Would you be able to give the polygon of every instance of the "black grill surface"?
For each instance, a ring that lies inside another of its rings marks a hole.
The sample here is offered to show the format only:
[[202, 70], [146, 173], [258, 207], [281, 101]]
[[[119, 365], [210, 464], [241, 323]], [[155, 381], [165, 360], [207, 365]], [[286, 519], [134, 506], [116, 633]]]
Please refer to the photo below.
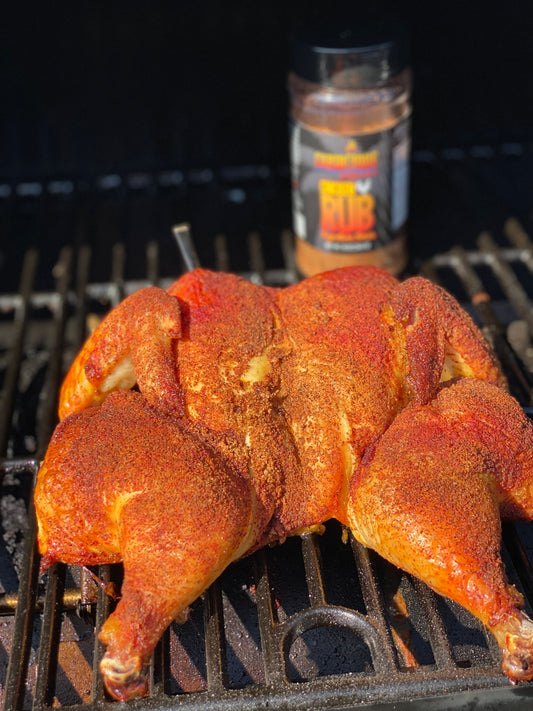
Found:
[[[533, 703], [533, 686], [523, 683], [512, 688], [500, 671], [500, 655], [493, 639], [473, 617], [358, 544], [333, 521], [323, 535], [307, 534], [233, 564], [193, 606], [187, 623], [170, 625], [152, 659], [149, 698], [131, 703], [133, 709], [345, 709], [363, 707], [379, 709], [523, 708], [523, 703]], [[123, 215], [140, 229], [122, 200], [95, 201], [92, 221], [59, 222], [67, 235], [73, 223], [80, 232], [65, 246], [28, 245], [10, 277], [17, 285], [0, 293], [0, 427], [2, 539], [0, 543], [0, 677], [5, 710], [44, 709], [60, 705], [82, 710], [116, 705], [105, 698], [97, 666], [103, 652], [95, 634], [114, 604], [90, 573], [57, 564], [42, 580], [39, 576], [31, 493], [34, 476], [56, 421], [57, 393], [61, 378], [92, 324], [126, 295], [148, 284], [168, 285], [184, 263], [170, 235], [177, 191], [167, 197], [174, 207], [157, 215], [158, 231], [166, 221], [166, 238], [126, 243], [112, 238], [124, 232]], [[521, 221], [508, 217], [497, 232], [476, 232], [468, 244], [425, 258], [421, 249], [411, 268], [451, 289], [480, 324], [504, 365], [513, 392], [527, 412], [531, 412], [533, 245]], [[267, 229], [245, 230], [237, 242], [229, 234], [213, 232], [209, 241], [201, 239], [200, 260], [211, 267], [234, 270], [258, 282], [281, 285], [296, 281], [289, 230], [274, 229], [273, 223]], [[533, 539], [530, 525], [508, 525], [504, 531], [504, 555], [509, 577], [524, 594], [530, 614], [533, 606]], [[138, 214], [153, 233], [155, 202], [147, 196]], [[120, 582], [120, 566], [92, 570], [98, 580]], [[422, 156], [418, 168], [434, 170], [437, 160]], [[96, 230], [101, 236], [95, 241], [86, 240], [83, 229]], [[24, 214], [19, 200], [8, 209]], [[5, 212], [6, 225], [13, 225], [13, 214]], [[63, 216], [73, 208], [67, 199]]]

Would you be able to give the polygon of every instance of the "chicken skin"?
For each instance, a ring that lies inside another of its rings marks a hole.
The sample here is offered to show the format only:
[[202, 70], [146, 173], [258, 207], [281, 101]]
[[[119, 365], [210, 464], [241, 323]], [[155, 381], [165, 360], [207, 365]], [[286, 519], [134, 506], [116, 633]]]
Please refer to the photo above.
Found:
[[335, 518], [351, 528], [355, 538], [471, 611], [492, 630], [502, 650], [502, 668], [512, 680], [533, 678], [533, 625], [522, 611], [522, 596], [508, 584], [500, 557], [501, 519], [533, 519], [533, 427], [506, 391], [506, 382], [493, 353], [472, 321], [448, 293], [419, 277], [402, 282], [371, 267], [337, 269], [283, 289], [264, 288], [233, 275], [196, 270], [182, 277], [165, 292], [153, 287], [133, 294], [107, 316], [85, 345], [67, 374], [60, 397], [60, 419], [38, 476], [35, 495], [43, 570], [57, 561], [73, 564], [124, 563], [124, 579], [119, 604], [99, 633], [107, 648], [101, 667], [107, 690], [122, 701], [145, 693], [144, 668], [164, 628], [234, 560], [266, 544], [279, 541]]
[[488, 384], [470, 379], [461, 379], [444, 384], [432, 402], [423, 406], [411, 404], [400, 413], [373, 449], [365, 454], [365, 460], [351, 482], [347, 518], [356, 538], [396, 565], [423, 580], [438, 592], [458, 602], [475, 615], [492, 631], [503, 651], [502, 668], [512, 678], [530, 678], [533, 646], [533, 624], [520, 610], [524, 601], [516, 590], [507, 584], [500, 557], [501, 519], [526, 520], [533, 518], [533, 451], [530, 427], [519, 406], [500, 390]]

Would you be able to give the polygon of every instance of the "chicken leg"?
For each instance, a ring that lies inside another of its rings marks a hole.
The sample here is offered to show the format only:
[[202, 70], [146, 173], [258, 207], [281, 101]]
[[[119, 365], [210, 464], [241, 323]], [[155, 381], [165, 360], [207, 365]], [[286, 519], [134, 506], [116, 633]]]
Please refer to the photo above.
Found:
[[424, 406], [413, 404], [402, 411], [372, 450], [366, 453], [361, 467], [352, 479], [346, 519], [356, 538], [394, 564], [421, 579], [436, 591], [456, 601], [481, 620], [494, 634], [502, 650], [502, 669], [513, 679], [530, 679], [533, 674], [533, 623], [522, 613], [523, 597], [507, 582], [500, 554], [501, 536], [500, 514], [512, 513], [513, 518], [531, 518], [533, 511], [533, 429], [516, 403], [497, 387], [471, 379], [460, 379], [442, 387], [435, 400]]
[[[128, 699], [143, 694], [146, 689], [143, 668], [162, 633], [175, 616], [192, 603], [232, 560], [244, 554], [259, 537], [254, 512], [254, 493], [244, 473], [198, 437], [198, 433], [148, 405], [142, 396], [134, 392], [115, 392], [101, 405], [72, 416], [59, 426], [61, 436], [52, 442], [36, 491], [40, 508], [38, 536], [43, 569], [59, 560], [72, 564], [102, 564], [124, 561], [124, 578], [119, 605], [101, 629], [100, 638], [108, 647], [100, 666], [107, 689], [116, 699]], [[44, 517], [47, 508], [54, 509], [54, 517]], [[84, 491], [83, 502], [77, 496], [78, 491]]]

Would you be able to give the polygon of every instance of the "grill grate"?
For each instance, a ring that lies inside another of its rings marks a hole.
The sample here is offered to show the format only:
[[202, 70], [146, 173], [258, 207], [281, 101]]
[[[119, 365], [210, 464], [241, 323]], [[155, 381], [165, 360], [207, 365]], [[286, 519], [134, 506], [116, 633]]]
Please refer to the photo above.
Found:
[[[414, 699], [432, 700], [432, 708], [449, 708], [451, 694], [456, 702], [482, 702], [488, 708], [504, 703], [509, 708], [533, 697], [533, 686], [510, 687], [500, 670], [499, 653], [492, 637], [469, 614], [432, 593], [425, 585], [398, 571], [346, 535], [333, 521], [322, 537], [311, 533], [233, 564], [194, 605], [188, 622], [170, 626], [152, 659], [150, 697], [131, 705], [139, 708], [222, 709], [349, 708], [371, 704], [373, 708], [401, 707]], [[39, 581], [31, 484], [55, 422], [56, 395], [62, 374], [83, 340], [88, 324], [135, 290], [149, 284], [168, 285], [169, 280], [159, 278], [158, 244], [147, 246], [145, 277], [126, 278], [124, 247], [113, 247], [109, 282], [90, 282], [91, 253], [88, 247], [62, 249], [54, 270], [55, 290], [34, 291], [39, 255], [33, 250], [27, 251], [18, 293], [0, 295], [0, 376], [4, 399], [0, 413], [0, 454], [4, 454], [2, 498], [3, 527], [11, 509], [26, 511], [26, 531], [6, 536], [0, 559], [0, 583], [5, 588], [0, 604], [5, 680], [3, 698], [6, 711], [30, 708], [38, 710], [60, 705], [84, 709], [107, 706], [98, 667], [103, 651], [94, 633], [102, 624], [114, 604], [89, 574], [57, 564], [47, 575], [45, 583]], [[455, 250], [434, 257], [422, 266], [423, 273], [451, 289], [465, 303], [492, 342], [509, 376], [512, 392], [526, 409], [531, 407], [531, 343], [533, 321], [530, 302], [533, 244], [515, 219], [505, 223], [506, 245], [498, 248], [488, 234], [480, 234], [477, 251]], [[533, 604], [532, 544], [527, 525], [504, 528], [505, 552], [509, 578], [525, 593], [530, 611]], [[289, 233], [281, 234], [281, 250], [286, 259], [282, 268], [266, 269], [260, 235], [251, 233], [248, 243], [250, 270], [243, 275], [259, 283], [282, 285], [296, 281]], [[221, 235], [214, 242], [214, 264], [229, 269], [227, 244]], [[102, 582], [119, 581], [120, 568], [106, 566], [94, 572]], [[18, 577], [18, 591], [8, 587]]]

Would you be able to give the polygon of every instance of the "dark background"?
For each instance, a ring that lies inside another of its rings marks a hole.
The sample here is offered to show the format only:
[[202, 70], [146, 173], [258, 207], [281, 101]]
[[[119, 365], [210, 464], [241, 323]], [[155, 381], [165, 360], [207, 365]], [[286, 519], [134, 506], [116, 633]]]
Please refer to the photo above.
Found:
[[[88, 2], [80, 0], [72, 3], [9, 3], [0, 57], [0, 81], [3, 88], [0, 174], [6, 177], [161, 166], [199, 167], [249, 163], [283, 163], [286, 159], [286, 113], [287, 33], [301, 21], [313, 16], [326, 17], [332, 10], [323, 1], [251, 2], [217, 2], [213, 0]], [[450, 1], [446, 3], [398, 2], [373, 3], [402, 16], [410, 26], [415, 88], [414, 144], [422, 147], [476, 141], [530, 139], [533, 126], [533, 55], [531, 2], [523, 0], [497, 4]], [[345, 3], [346, 17], [354, 3]], [[357, 4], [351, 22], [358, 22]]]
[[[190, 219], [201, 249], [217, 231], [240, 235], [253, 228], [268, 232], [291, 225], [287, 170], [287, 103], [288, 35], [291, 29], [311, 17], [326, 18], [333, 10], [357, 23], [364, 5], [294, 0], [272, 3], [204, 0], [138, 2], [78, 0], [72, 3], [4, 3], [0, 50], [0, 218], [10, 212], [9, 232], [4, 231], [0, 239], [22, 245], [104, 239], [94, 225], [80, 238], [64, 227], [62, 235], [44, 222], [27, 220], [21, 229], [11, 222], [26, 194], [20, 183], [35, 181], [44, 187], [33, 202], [40, 208], [56, 199], [47, 192], [49, 180], [72, 179], [77, 205], [99, 205], [102, 194], [125, 198], [144, 191], [153, 197], [174, 190], [177, 199], [167, 214], [154, 203], [150, 210], [159, 216], [143, 225], [147, 238], [167, 239], [171, 220]], [[375, 2], [372, 8], [399, 14], [409, 25], [414, 83], [413, 159], [410, 232], [412, 254], [421, 256], [460, 241], [468, 246], [479, 229], [497, 229], [510, 213], [530, 223], [532, 202], [533, 79], [532, 4], [525, 0], [497, 4], [464, 2], [410, 2]], [[140, 239], [137, 220], [121, 221], [117, 236], [122, 240]], [[139, 172], [152, 177], [136, 187], [127, 177]], [[118, 174], [121, 185], [102, 184], [101, 176]], [[175, 171], [167, 185], [160, 182], [160, 171]]]

